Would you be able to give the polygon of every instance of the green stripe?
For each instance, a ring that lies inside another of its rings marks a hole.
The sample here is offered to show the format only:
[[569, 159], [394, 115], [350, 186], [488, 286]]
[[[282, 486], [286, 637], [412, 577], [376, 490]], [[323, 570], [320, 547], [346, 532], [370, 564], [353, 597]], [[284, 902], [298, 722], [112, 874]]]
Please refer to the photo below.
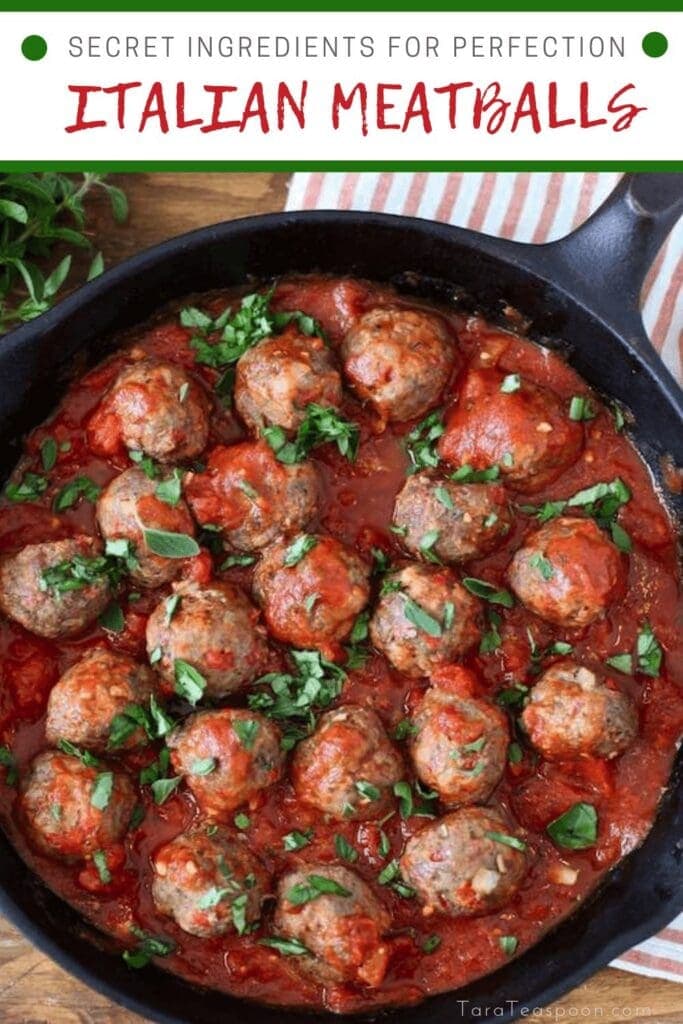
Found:
[[43, 161], [16, 161], [0, 160], [0, 172], [21, 171], [102, 172], [181, 171], [193, 172], [228, 171], [237, 172], [266, 171], [291, 173], [301, 171], [479, 171], [483, 170], [502, 171], [611, 171], [616, 172], [639, 171], [683, 172], [683, 161], [631, 161], [623, 159], [616, 161], [459, 161], [389, 161], [385, 160], [369, 161], [185, 161], [121, 161], [59, 160]]
[[6, 9], [19, 14], [33, 11], [102, 12], [133, 11], [141, 14], [154, 11], [177, 11], [198, 14], [217, 11], [235, 13], [250, 13], [254, 11], [295, 13], [302, 12], [332, 12], [361, 11], [365, 13], [406, 11], [426, 15], [433, 12], [451, 12], [484, 14], [489, 11], [540, 12], [556, 14], [564, 12], [587, 11], [596, 14], [613, 11], [634, 11], [655, 15], [659, 12], [680, 11], [680, 0], [664, 0], [658, 3], [656, 12], [642, 6], [642, 1], [616, 0], [604, 2], [596, 9], [591, 0], [550, 6], [547, 0], [539, 0], [538, 4], [527, 0], [520, 4], [497, 2], [478, 7], [431, 0], [427, 9], [415, 7], [415, 0], [375, 0], [369, 8], [362, 0], [347, 0], [346, 4], [336, 3], [321, 5], [320, 0], [308, 2], [298, 1], [293, 10], [288, 0], [277, 3], [272, 0], [254, 0], [246, 10], [243, 5], [233, 6], [219, 0], [202, 0], [200, 8], [194, 9], [177, 0], [145, 0], [143, 7], [133, 0], [122, 0], [118, 3], [108, 2], [98, 4], [92, 0], [69, 0], [69, 4], [49, 3], [44, 2], [19, 6], [15, 3]]

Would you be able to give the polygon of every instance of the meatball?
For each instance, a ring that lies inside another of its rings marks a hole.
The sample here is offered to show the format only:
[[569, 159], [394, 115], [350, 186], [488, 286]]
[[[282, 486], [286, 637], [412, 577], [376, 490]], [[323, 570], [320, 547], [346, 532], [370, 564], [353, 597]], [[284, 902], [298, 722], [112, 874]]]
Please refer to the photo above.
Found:
[[259, 623], [259, 614], [241, 589], [231, 584], [216, 582], [201, 586], [192, 581], [176, 585], [173, 597], [160, 602], [149, 617], [146, 634], [148, 653], [156, 668], [173, 690], [176, 682], [176, 661], [186, 662], [201, 673], [207, 683], [204, 696], [219, 699], [238, 690], [264, 672], [268, 658], [268, 649], [265, 631]]
[[286, 466], [278, 461], [269, 445], [264, 442], [247, 441], [226, 447], [220, 446], [213, 449], [209, 455], [206, 471], [189, 476], [186, 486], [187, 498], [198, 521], [219, 527], [228, 545], [237, 550], [248, 552], [258, 551], [278, 538], [307, 527], [317, 513], [319, 488], [316, 470], [309, 461]]
[[74, 636], [83, 630], [97, 618], [107, 605], [111, 596], [100, 543], [94, 538], [81, 535], [69, 539], [28, 545], [16, 554], [4, 558], [0, 564], [0, 608], [6, 615], [37, 635], [53, 639]]
[[127, 830], [136, 802], [135, 788], [128, 776], [105, 765], [93, 767], [84, 764], [76, 757], [54, 751], [48, 751], [36, 756], [22, 781], [19, 800], [19, 813], [28, 835], [35, 847], [47, 855], [73, 862], [84, 859], [97, 851], [106, 850], [121, 840]]
[[168, 739], [172, 764], [177, 774], [182, 774], [204, 813], [218, 818], [223, 817], [281, 778], [284, 770], [284, 754], [281, 748], [281, 735], [276, 726], [267, 718], [257, 712], [243, 709], [225, 708], [218, 710], [201, 712], [189, 717]]
[[522, 721], [532, 743], [546, 759], [555, 760], [589, 757], [614, 758], [624, 751], [636, 737], [638, 730], [638, 721], [635, 708], [630, 698], [615, 687], [599, 680], [594, 671], [570, 661], [563, 661], [554, 665], [544, 673], [533, 688], [522, 716]]
[[389, 740], [378, 716], [374, 711], [356, 705], [344, 705], [322, 715], [313, 735], [297, 745], [292, 766], [292, 780], [299, 799], [335, 818], [361, 820], [378, 818], [387, 812], [393, 803], [393, 786], [405, 776], [402, 759]]
[[451, 662], [465, 654], [480, 638], [481, 603], [465, 589], [449, 569], [410, 563], [386, 577], [380, 598], [371, 619], [369, 629], [372, 643], [400, 671], [412, 677], [430, 674], [437, 666]]
[[408, 841], [400, 863], [401, 872], [407, 884], [417, 891], [418, 897], [428, 910], [452, 916], [467, 916], [495, 910], [508, 902], [519, 886], [528, 868], [529, 860], [526, 844], [501, 813], [494, 809], [479, 807], [466, 807], [448, 814], [431, 823]]
[[269, 880], [265, 869], [242, 840], [219, 831], [209, 836], [206, 830], [197, 829], [189, 833], [183, 834], [159, 848], [153, 856], [152, 898], [158, 912], [172, 918], [183, 931], [202, 938], [216, 937], [232, 931], [242, 934], [259, 921], [262, 904], [268, 892]]
[[254, 573], [254, 591], [261, 606], [270, 632], [277, 640], [302, 648], [318, 648], [325, 656], [336, 657], [341, 655], [339, 643], [349, 634], [357, 617], [369, 599], [369, 568], [353, 550], [330, 536], [300, 534], [293, 539], [274, 544], [266, 549]]
[[246, 425], [257, 433], [264, 427], [277, 426], [290, 433], [295, 432], [304, 419], [307, 406], [312, 403], [335, 409], [339, 408], [342, 396], [341, 378], [329, 349], [320, 337], [302, 335], [293, 326], [280, 335], [267, 337], [243, 354], [237, 364], [234, 393], [235, 407]]
[[509, 733], [506, 716], [502, 711], [483, 700], [472, 697], [462, 697], [437, 687], [432, 687], [426, 693], [412, 718], [412, 723], [416, 731], [411, 737], [409, 749], [416, 773], [425, 786], [437, 791], [442, 802], [449, 808], [486, 801], [502, 777], [506, 761]]
[[544, 620], [568, 628], [583, 628], [602, 616], [610, 603], [622, 595], [626, 582], [625, 558], [592, 519], [561, 517], [550, 522], [529, 537], [515, 554], [508, 570], [510, 585], [524, 605]]
[[396, 499], [393, 517], [396, 527], [401, 531], [402, 543], [411, 554], [428, 561], [437, 560], [448, 563], [457, 563], [480, 557], [491, 552], [504, 540], [512, 525], [512, 516], [502, 485], [481, 483], [461, 484], [436, 476], [429, 472], [422, 472], [408, 478]]
[[[56, 744], [61, 738], [93, 750], [103, 751], [107, 749], [113, 720], [131, 706], [146, 704], [153, 691], [153, 674], [148, 667], [140, 665], [128, 656], [103, 648], [96, 648], [87, 653], [62, 675], [50, 693], [47, 710], [46, 737], [49, 743]], [[138, 727], [123, 739], [119, 746], [130, 749], [146, 742], [144, 730]]]
[[445, 431], [439, 443], [439, 453], [444, 460], [456, 467], [467, 465], [479, 470], [497, 466], [506, 483], [521, 491], [534, 491], [555, 479], [578, 458], [583, 442], [583, 426], [569, 418], [569, 405], [548, 389], [522, 379], [516, 390], [501, 390], [507, 377], [496, 369], [470, 371], [463, 381], [456, 404], [447, 417]]
[[139, 469], [131, 468], [114, 478], [101, 494], [97, 504], [97, 518], [100, 529], [106, 540], [124, 539], [133, 542], [137, 566], [130, 573], [131, 578], [137, 585], [145, 587], [157, 587], [169, 582], [177, 576], [183, 564], [182, 560], [161, 557], [149, 550], [144, 534], [145, 528], [191, 535], [195, 533], [194, 523], [185, 502], [181, 499], [174, 505], [163, 502], [156, 495], [157, 481], [151, 480]]
[[373, 309], [359, 317], [343, 339], [340, 349], [346, 378], [358, 396], [369, 402], [383, 422], [398, 422], [420, 417], [438, 402], [454, 366], [455, 352], [442, 319], [424, 311], [387, 306]]
[[[390, 915], [370, 887], [353, 871], [345, 867], [326, 864], [315, 864], [286, 873], [279, 882], [274, 920], [275, 927], [279, 934], [302, 943], [314, 958], [300, 957], [299, 965], [322, 981], [361, 983], [372, 988], [380, 985], [386, 972], [390, 948], [383, 938], [391, 923]], [[322, 880], [322, 885], [334, 892], [323, 891], [316, 887], [317, 880]]]
[[206, 446], [209, 428], [209, 402], [201, 386], [179, 365], [155, 360], [143, 360], [123, 368], [89, 421], [87, 430], [89, 443], [93, 451], [104, 456], [115, 456], [122, 447], [142, 452], [163, 464], [193, 458], [200, 454]]

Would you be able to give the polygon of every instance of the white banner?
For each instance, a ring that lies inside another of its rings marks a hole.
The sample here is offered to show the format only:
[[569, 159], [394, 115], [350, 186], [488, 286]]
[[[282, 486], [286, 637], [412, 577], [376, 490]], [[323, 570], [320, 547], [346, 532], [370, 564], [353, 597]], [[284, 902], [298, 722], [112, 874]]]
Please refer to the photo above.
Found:
[[683, 158], [681, 124], [683, 15], [678, 13], [262, 13], [28, 13], [0, 13], [0, 160], [379, 160], [383, 161], [470, 160], [675, 160]]

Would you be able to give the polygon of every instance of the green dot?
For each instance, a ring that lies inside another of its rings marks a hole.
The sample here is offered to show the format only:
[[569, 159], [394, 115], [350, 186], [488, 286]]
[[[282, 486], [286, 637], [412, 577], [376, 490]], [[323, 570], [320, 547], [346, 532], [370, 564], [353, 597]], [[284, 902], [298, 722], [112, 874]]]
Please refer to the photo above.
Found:
[[650, 32], [643, 37], [642, 44], [642, 48], [645, 54], [652, 58], [658, 58], [664, 55], [668, 48], [668, 40], [666, 36], [659, 32]]
[[48, 48], [47, 42], [42, 36], [36, 35], [30, 35], [25, 38], [21, 45], [22, 54], [27, 60], [36, 61], [42, 60], [46, 56]]

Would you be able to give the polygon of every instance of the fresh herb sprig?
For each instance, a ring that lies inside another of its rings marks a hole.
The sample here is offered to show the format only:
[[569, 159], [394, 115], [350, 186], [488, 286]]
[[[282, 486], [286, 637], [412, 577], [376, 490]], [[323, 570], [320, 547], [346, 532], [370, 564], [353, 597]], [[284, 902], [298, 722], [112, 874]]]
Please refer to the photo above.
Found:
[[[52, 172], [42, 174], [20, 173], [0, 175], [0, 335], [20, 323], [33, 320], [52, 306], [71, 271], [72, 253], [67, 253], [46, 276], [38, 265], [51, 260], [54, 248], [58, 245], [76, 249], [92, 249], [92, 244], [85, 231], [87, 220], [85, 198], [96, 189], [104, 189], [109, 196], [115, 220], [121, 223], [127, 219], [128, 209], [125, 193], [100, 174], [86, 173], [80, 178]], [[88, 281], [99, 275], [103, 269], [102, 255], [98, 251], [91, 262], [87, 276]]]

